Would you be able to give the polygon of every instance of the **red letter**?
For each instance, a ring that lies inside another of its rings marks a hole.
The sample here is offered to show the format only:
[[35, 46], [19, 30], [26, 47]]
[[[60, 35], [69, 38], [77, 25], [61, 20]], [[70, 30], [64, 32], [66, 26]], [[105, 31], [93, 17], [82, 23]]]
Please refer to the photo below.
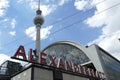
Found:
[[100, 78], [99, 73], [97, 70], [95, 73], [95, 77]]
[[82, 67], [79, 63], [79, 73], [82, 73]]
[[49, 56], [51, 60], [50, 62], [50, 66], [52, 66], [56, 67], [56, 65], [55, 61], [56, 57], [51, 56], [50, 54]]
[[91, 68], [88, 68], [87, 71], [88, 71], [88, 75], [91, 76]]
[[33, 62], [37, 62], [37, 60], [33, 58], [32, 51], [32, 50], [31, 48], [28, 56], [29, 60]]
[[15, 58], [19, 57], [18, 58], [20, 57], [18, 56], [22, 56], [24, 60], [27, 60], [26, 55], [24, 48], [24, 46], [20, 45], [18, 49], [14, 55]]
[[92, 68], [91, 70], [91, 73], [94, 78], [95, 76], [95, 72]]
[[79, 72], [78, 65], [74, 63], [74, 72]]
[[60, 58], [59, 58], [57, 67], [60, 68], [65, 69], [65, 67], [62, 59]]
[[106, 77], [104, 73], [101, 73], [102, 79], [106, 80]]
[[86, 74], [87, 74], [87, 67], [83, 66], [82, 69], [83, 67], [83, 73]]
[[68, 70], [73, 71], [71, 62], [70, 65], [67, 60], [66, 62], [66, 70]]
[[98, 76], [99, 78], [103, 78], [103, 73], [102, 72], [98, 72]]
[[47, 64], [46, 59], [46, 55], [48, 54], [46, 54], [42, 52], [41, 51], [40, 58], [40, 63], [43, 64]]

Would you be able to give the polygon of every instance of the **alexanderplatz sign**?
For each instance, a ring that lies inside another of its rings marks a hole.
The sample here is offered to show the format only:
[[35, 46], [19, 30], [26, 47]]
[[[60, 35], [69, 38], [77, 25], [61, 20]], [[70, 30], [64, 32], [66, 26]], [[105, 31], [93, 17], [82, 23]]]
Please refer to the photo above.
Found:
[[[100, 78], [101, 80], [105, 80], [106, 78], [105, 74], [101, 72], [95, 71], [93, 69], [85, 67], [86, 66], [81, 66], [81, 64], [76, 65], [78, 64], [70, 62], [69, 63], [66, 59], [64, 62], [62, 58], [60, 58], [54, 57], [45, 53], [41, 52], [38, 54], [40, 55], [39, 62], [35, 58], [34, 59], [32, 54], [33, 50], [31, 49], [29, 50], [29, 54], [27, 59], [26, 55], [27, 57], [24, 46], [20, 45], [22, 46], [19, 46], [19, 47], [15, 53], [12, 58], [20, 60], [29, 62], [34, 63], [43, 64], [41, 65], [46, 65], [61, 69], [68, 71], [72, 71], [73, 72], [82, 74], [91, 76], [96, 78]], [[47, 58], [49, 58], [49, 62], [47, 62]], [[20, 58], [18, 57], [21, 56]], [[56, 61], [57, 59], [57, 63]]]

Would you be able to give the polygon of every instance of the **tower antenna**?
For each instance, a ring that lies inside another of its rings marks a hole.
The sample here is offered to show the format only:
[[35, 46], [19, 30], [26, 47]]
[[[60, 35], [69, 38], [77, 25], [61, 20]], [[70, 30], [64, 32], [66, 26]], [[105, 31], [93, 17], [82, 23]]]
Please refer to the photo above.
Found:
[[40, 0], [38, 2], [38, 10], [40, 10]]
[[37, 15], [41, 15], [42, 11], [40, 9], [40, 0], [38, 0], [38, 10], [36, 11]]

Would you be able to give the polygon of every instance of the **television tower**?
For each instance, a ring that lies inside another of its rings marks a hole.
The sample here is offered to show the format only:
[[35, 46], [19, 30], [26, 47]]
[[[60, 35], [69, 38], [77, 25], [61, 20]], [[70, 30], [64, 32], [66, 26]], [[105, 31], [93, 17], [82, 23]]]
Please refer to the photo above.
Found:
[[39, 56], [40, 50], [40, 32], [41, 26], [44, 22], [44, 20], [41, 14], [42, 12], [40, 9], [40, 0], [38, 2], [38, 10], [36, 12], [36, 16], [35, 16], [33, 21], [34, 21], [35, 26], [36, 24], [36, 44], [35, 55], [37, 58], [37, 59], [39, 63], [40, 54]]

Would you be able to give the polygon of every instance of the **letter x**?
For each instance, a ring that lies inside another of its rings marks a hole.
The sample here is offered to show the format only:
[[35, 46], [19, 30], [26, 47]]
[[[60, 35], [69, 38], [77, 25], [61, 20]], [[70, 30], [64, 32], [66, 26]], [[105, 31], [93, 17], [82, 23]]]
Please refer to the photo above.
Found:
[[51, 60], [50, 62], [50, 66], [55, 66], [56, 68], [56, 62], [55, 64], [56, 57], [51, 56], [50, 54], [49, 56]]

